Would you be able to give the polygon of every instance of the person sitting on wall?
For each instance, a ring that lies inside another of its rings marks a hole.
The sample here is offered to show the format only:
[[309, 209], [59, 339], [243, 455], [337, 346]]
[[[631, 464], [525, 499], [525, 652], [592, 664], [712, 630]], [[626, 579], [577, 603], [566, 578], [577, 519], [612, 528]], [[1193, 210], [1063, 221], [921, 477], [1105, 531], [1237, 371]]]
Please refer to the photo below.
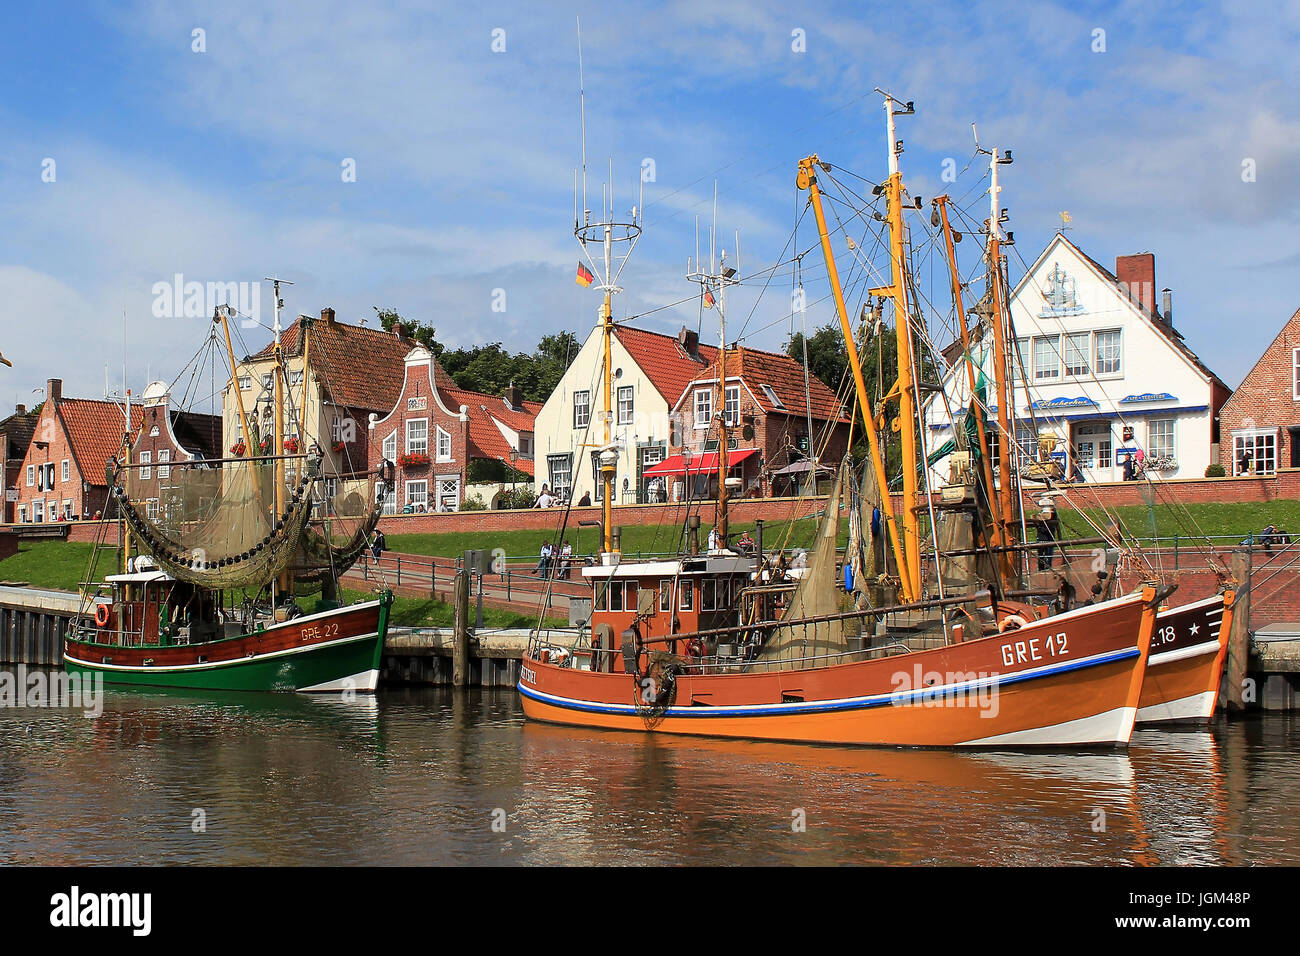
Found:
[[570, 578], [570, 569], [573, 557], [573, 549], [571, 544], [566, 538], [560, 550], [558, 577], [567, 580]]
[[541, 493], [535, 502], [534, 507], [543, 509], [552, 507], [555, 503], [556, 499], [550, 492], [548, 485], [543, 484]]
[[578, 503], [578, 507], [586, 507], [592, 505], [591, 497], [589, 492], [585, 492]]
[[755, 541], [747, 530], [740, 537], [737, 542], [737, 547], [742, 554], [750, 555], [754, 553], [756, 545]]

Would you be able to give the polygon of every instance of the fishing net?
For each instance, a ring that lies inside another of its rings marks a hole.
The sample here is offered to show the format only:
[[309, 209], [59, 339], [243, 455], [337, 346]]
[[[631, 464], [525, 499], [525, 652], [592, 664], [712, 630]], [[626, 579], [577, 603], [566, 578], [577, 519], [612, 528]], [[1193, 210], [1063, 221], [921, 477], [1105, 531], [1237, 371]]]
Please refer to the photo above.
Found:
[[842, 593], [837, 586], [837, 545], [841, 500], [848, 481], [847, 459], [841, 466], [827, 503], [814, 547], [808, 558], [807, 571], [800, 580], [778, 626], [769, 630], [767, 639], [754, 660], [754, 664], [781, 662], [798, 666], [817, 666], [813, 661], [798, 663], [802, 659], [848, 651], [849, 626], [855, 634], [860, 625], [857, 621], [836, 620], [808, 622], [807, 619], [833, 615], [841, 611]]
[[287, 467], [280, 511], [276, 507], [276, 465], [268, 460], [252, 459], [234, 461], [172, 464], [165, 475], [159, 469], [119, 468], [110, 462], [110, 485], [141, 551], [149, 553], [158, 565], [179, 580], [214, 589], [261, 587], [288, 567], [298, 549], [312, 509], [311, 487], [315, 480], [308, 468]]
[[330, 577], [341, 576], [362, 556], [382, 513], [384, 499], [389, 492], [389, 482], [382, 478], [373, 483], [368, 477], [318, 484], [314, 490], [318, 494], [313, 511], [313, 518], [304, 529], [299, 551], [290, 567], [298, 594]]

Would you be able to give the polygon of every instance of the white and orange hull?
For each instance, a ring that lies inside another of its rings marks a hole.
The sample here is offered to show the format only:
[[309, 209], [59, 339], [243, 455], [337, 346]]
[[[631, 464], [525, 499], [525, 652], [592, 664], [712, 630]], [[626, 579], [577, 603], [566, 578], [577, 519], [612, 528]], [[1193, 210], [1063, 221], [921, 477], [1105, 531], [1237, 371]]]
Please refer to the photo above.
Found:
[[638, 707], [636, 675], [566, 668], [526, 656], [519, 685], [526, 717], [540, 721], [617, 730], [849, 745], [932, 747], [1058, 747], [1127, 745], [1136, 718], [1155, 614], [1152, 590], [1034, 622], [1015, 631], [896, 656], [800, 670], [678, 675], [673, 700], [653, 715]]
[[1152, 637], [1151, 649], [1137, 714], [1137, 723], [1204, 723], [1212, 717], [1216, 707], [1219, 688], [1226, 659], [1234, 593], [1230, 591], [1205, 600], [1159, 612]]

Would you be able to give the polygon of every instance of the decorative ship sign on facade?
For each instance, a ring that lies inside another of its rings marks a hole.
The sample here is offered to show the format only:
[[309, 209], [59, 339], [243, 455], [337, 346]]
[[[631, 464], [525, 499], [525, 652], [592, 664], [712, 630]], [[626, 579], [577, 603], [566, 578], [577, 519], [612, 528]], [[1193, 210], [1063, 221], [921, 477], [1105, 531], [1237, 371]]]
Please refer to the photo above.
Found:
[[[1219, 460], [1216, 416], [1231, 390], [1189, 349], [1173, 325], [1168, 289], [1162, 310], [1155, 303], [1154, 254], [1117, 257], [1115, 273], [1108, 271], [1059, 232], [1011, 291], [1010, 312], [1018, 343], [1013, 361], [1015, 446], [1022, 462], [1037, 453], [1039, 436], [1056, 436], [1067, 476], [1077, 469], [1085, 481], [1120, 481], [1125, 457], [1142, 449], [1148, 473], [1166, 478], [1203, 476], [1208, 465]], [[948, 408], [958, 412], [969, 404], [968, 379], [957, 363], [945, 375], [946, 400], [935, 395], [926, 406], [927, 436], [931, 452], [953, 437]], [[971, 347], [987, 378], [993, 379], [991, 340]], [[942, 484], [949, 474], [946, 459], [931, 463], [935, 482]]]

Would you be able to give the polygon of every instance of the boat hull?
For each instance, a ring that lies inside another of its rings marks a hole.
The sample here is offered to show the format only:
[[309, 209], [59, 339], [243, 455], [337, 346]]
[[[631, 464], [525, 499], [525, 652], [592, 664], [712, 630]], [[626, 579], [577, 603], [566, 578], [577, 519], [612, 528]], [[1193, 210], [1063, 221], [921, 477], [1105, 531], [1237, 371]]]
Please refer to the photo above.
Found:
[[637, 707], [635, 676], [624, 673], [598, 673], [559, 666], [527, 656], [518, 686], [527, 718], [543, 721], [618, 730], [850, 745], [934, 747], [1057, 747], [1126, 745], [1134, 724], [1154, 618], [1150, 591], [1035, 622], [1013, 632], [890, 657], [801, 670], [703, 675], [687, 673], [677, 677], [675, 699], [662, 713], [648, 714]]
[[1206, 723], [1213, 717], [1227, 653], [1228, 635], [1231, 624], [1233, 593], [1229, 593], [1161, 612], [1157, 616], [1149, 661], [1139, 702], [1137, 722], [1141, 724]]
[[71, 639], [65, 641], [64, 664], [69, 673], [101, 674], [105, 683], [218, 690], [330, 692], [373, 692], [377, 687], [379, 666], [388, 620], [388, 602], [375, 601], [301, 617], [249, 635], [201, 644], [166, 646], [121, 646]]

